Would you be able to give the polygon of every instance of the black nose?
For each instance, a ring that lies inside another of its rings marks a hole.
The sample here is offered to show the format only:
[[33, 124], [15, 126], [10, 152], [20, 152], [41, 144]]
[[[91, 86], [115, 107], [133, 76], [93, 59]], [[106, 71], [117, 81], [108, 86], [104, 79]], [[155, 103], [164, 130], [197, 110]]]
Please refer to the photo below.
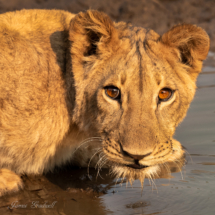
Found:
[[134, 159], [135, 160], [140, 160], [147, 156], [148, 156], [152, 153], [151, 152], [144, 155], [137, 155], [131, 154], [126, 151], [123, 150], [124, 155], [127, 156], [128, 156]]

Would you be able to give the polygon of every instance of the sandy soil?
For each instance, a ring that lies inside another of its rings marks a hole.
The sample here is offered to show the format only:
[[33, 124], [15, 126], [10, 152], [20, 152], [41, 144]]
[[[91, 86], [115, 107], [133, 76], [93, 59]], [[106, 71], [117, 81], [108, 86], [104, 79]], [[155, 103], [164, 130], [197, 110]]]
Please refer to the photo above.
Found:
[[135, 25], [146, 27], [150, 28], [161, 34], [168, 30], [169, 28], [178, 23], [191, 23], [200, 26], [206, 30], [211, 39], [211, 50], [215, 51], [215, 0], [143, 0], [0, 0], [0, 13], [27, 8], [25, 9], [34, 8], [40, 8], [51, 9], [51, 8], [68, 10], [73, 13], [77, 13], [80, 11], [86, 10], [90, 8], [106, 12], [114, 21], [124, 21], [129, 22]]

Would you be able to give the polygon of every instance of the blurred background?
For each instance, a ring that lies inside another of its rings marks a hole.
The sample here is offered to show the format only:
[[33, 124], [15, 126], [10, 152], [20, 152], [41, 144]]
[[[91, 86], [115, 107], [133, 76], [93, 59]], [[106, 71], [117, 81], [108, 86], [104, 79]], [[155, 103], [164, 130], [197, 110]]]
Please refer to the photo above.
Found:
[[161, 34], [165, 32], [176, 23], [188, 23], [195, 24], [205, 29], [211, 38], [211, 50], [215, 51], [215, 0], [0, 0], [0, 13], [17, 10], [38, 8], [43, 9], [60, 9], [67, 10], [73, 13], [77, 13], [89, 9], [95, 9], [107, 13], [115, 22], [122, 21], [131, 23], [134, 25], [150, 28]]

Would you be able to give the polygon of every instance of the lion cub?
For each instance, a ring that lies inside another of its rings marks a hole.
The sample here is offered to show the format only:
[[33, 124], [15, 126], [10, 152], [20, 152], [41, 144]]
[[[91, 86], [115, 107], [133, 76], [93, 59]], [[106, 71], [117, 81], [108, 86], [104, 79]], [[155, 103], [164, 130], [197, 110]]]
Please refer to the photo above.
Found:
[[[110, 166], [117, 177], [124, 177], [131, 182], [137, 178], [143, 183], [144, 177], [158, 173], [160, 167], [169, 161], [177, 161], [184, 153], [180, 143], [172, 138], [177, 126], [185, 116], [190, 103], [193, 99], [196, 87], [196, 79], [202, 68], [202, 61], [206, 58], [209, 48], [209, 38], [205, 31], [194, 25], [177, 25], [161, 36], [151, 30], [122, 23], [113, 23], [106, 14], [91, 10], [74, 15], [64, 11], [52, 10], [21, 10], [0, 15], [0, 169], [0, 196], [18, 190], [23, 187], [20, 174], [41, 174], [52, 169], [56, 166], [71, 160], [81, 166], [94, 165], [97, 161], [105, 163]], [[93, 142], [89, 148], [81, 147], [83, 143]], [[91, 158], [95, 158], [95, 162], [91, 162]]]

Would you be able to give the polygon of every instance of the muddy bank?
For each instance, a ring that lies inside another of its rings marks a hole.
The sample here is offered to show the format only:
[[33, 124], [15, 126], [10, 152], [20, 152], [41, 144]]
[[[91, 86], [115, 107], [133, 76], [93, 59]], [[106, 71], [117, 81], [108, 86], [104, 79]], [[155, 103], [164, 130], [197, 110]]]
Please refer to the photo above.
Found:
[[[109, 169], [103, 169], [99, 171], [93, 168], [88, 169], [86, 168], [72, 167], [71, 165], [67, 165], [60, 168], [57, 168], [52, 172], [39, 176], [23, 175], [22, 179], [24, 183], [24, 189], [19, 192], [0, 197], [0, 213], [5, 215], [10, 214], [33, 214], [37, 215], [42, 214], [53, 215], [57, 214], [88, 215], [104, 215], [112, 213], [108, 208], [106, 208], [103, 202], [102, 196], [106, 196], [108, 193], [114, 198], [121, 189], [114, 189], [118, 186], [121, 187], [121, 185], [126, 183], [125, 179], [116, 180], [110, 173]], [[164, 178], [168, 179], [172, 178], [170, 172], [175, 173], [180, 171], [185, 161], [183, 157], [178, 163], [168, 163], [168, 165], [162, 168], [160, 172], [157, 176], [157, 178]], [[141, 188], [139, 183], [137, 190], [139, 197], [141, 197]], [[149, 205], [144, 203], [139, 203], [136, 205], [145, 206]], [[152, 184], [147, 184], [143, 186], [148, 188]], [[127, 207], [133, 207], [133, 204], [129, 206], [129, 203]], [[126, 192], [129, 191], [126, 187]]]
[[97, 171], [90, 169], [88, 174], [86, 169], [82, 169], [69, 166], [64, 166], [63, 168], [57, 169], [52, 173], [41, 176], [22, 176], [25, 186], [23, 190], [17, 193], [4, 196], [0, 198], [0, 214], [49, 214], [53, 215], [58, 214], [72, 214], [76, 215], [93, 214], [97, 214], [101, 215], [105, 214], [105, 210], [100, 201], [99, 197], [107, 193], [107, 190], [114, 184], [113, 180], [108, 174], [108, 170], [103, 170], [101, 173], [104, 179], [100, 177], [97, 178]]
[[0, 13], [17, 10], [25, 8], [27, 9], [34, 8], [53, 9], [51, 8], [68, 10], [73, 13], [77, 13], [80, 11], [86, 10], [90, 8], [106, 12], [114, 21], [122, 21], [129, 22], [135, 25], [146, 27], [153, 29], [160, 34], [162, 34], [175, 24], [182, 23], [186, 23], [197, 24], [206, 30], [211, 39], [211, 50], [215, 50], [215, 15], [214, 11], [215, 5], [215, 1], [211, 0], [138, 0], [68, 0], [8, 0], [6, 1], [0, 1]]

